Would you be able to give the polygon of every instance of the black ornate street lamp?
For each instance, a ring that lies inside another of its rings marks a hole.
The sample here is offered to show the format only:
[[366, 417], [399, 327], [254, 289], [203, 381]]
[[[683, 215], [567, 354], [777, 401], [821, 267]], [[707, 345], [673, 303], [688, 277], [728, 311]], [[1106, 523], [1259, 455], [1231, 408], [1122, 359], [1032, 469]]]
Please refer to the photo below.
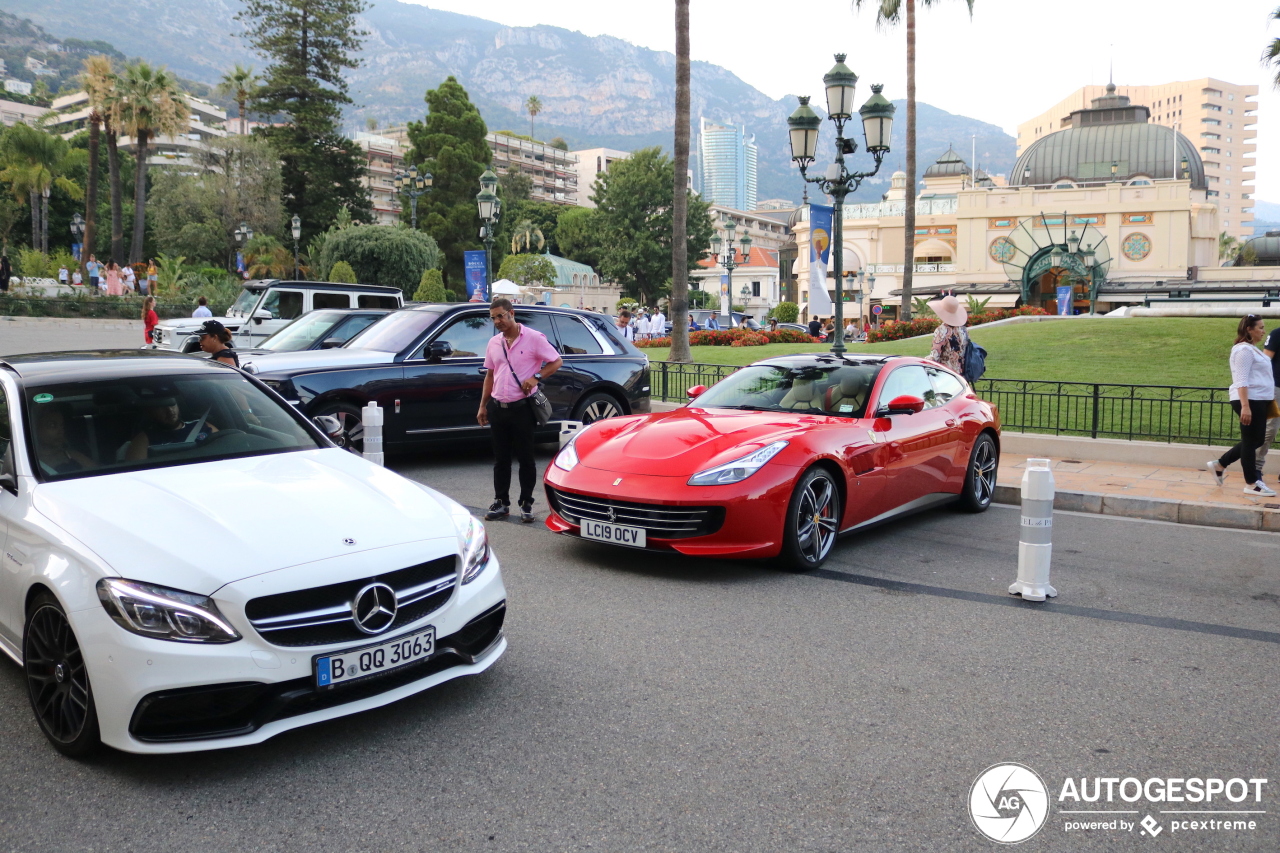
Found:
[[[492, 251], [497, 224], [501, 213], [501, 202], [496, 193], [498, 178], [493, 171], [487, 169], [480, 177], [481, 190], [476, 197], [479, 217], [484, 224], [480, 233], [486, 249], [486, 281], [488, 287], [492, 288]], [[487, 294], [492, 298], [492, 293]]]
[[724, 223], [724, 238], [714, 232], [710, 242], [710, 247], [719, 264], [725, 268], [727, 273], [727, 286], [722, 288], [720, 294], [720, 312], [732, 328], [732, 308], [731, 303], [733, 270], [749, 261], [749, 254], [752, 242], [749, 234], [744, 231], [742, 238], [736, 241], [746, 258], [746, 262], [739, 262], [735, 245], [737, 224], [731, 219]]
[[294, 280], [298, 280], [299, 272], [299, 242], [301, 235], [301, 220], [299, 215], [295, 214], [291, 220], [291, 229], [294, 245]]
[[417, 215], [416, 211], [418, 198], [429, 190], [433, 183], [433, 176], [428, 172], [424, 171], [420, 173], [416, 165], [411, 165], [407, 171], [397, 173], [393, 181], [396, 191], [410, 199], [411, 213], [411, 227], [416, 230], [417, 226]]
[[836, 158], [821, 178], [808, 178], [807, 169], [815, 160], [821, 119], [808, 105], [808, 97], [800, 97], [800, 106], [788, 119], [792, 157], [806, 182], [817, 184], [824, 193], [832, 196], [834, 204], [832, 242], [835, 284], [835, 329], [832, 353], [844, 354], [842, 293], [843, 251], [843, 206], [848, 195], [856, 191], [862, 181], [878, 172], [884, 157], [889, 151], [894, 108], [881, 94], [882, 85], [872, 85], [873, 96], [858, 110], [861, 117], [867, 150], [874, 158], [875, 169], [868, 172], [850, 172], [844, 159], [857, 151], [856, 141], [843, 137], [844, 125], [852, 117], [857, 75], [844, 64], [846, 54], [835, 54], [836, 65], [823, 77], [829, 117], [836, 125]]

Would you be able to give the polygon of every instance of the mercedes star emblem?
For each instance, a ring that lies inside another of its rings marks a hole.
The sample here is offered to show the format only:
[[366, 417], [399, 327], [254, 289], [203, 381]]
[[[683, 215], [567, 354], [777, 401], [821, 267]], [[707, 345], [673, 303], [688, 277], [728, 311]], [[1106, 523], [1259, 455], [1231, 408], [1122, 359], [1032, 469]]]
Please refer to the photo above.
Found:
[[353, 599], [351, 605], [352, 618], [355, 625], [361, 632], [368, 634], [377, 634], [389, 629], [396, 619], [398, 604], [395, 590], [383, 583], [372, 583], [362, 588]]
[[353, 546], [356, 544], [356, 540], [353, 538], [344, 538], [343, 543], [348, 546]]

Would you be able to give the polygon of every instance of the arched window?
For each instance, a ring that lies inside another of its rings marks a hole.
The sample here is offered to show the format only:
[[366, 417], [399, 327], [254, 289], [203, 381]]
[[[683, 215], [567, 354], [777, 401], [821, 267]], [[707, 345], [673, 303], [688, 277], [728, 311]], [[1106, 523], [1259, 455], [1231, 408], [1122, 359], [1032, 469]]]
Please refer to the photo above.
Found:
[[579, 274], [575, 273], [572, 277], [572, 282], [573, 286], [577, 286], [579, 283]]

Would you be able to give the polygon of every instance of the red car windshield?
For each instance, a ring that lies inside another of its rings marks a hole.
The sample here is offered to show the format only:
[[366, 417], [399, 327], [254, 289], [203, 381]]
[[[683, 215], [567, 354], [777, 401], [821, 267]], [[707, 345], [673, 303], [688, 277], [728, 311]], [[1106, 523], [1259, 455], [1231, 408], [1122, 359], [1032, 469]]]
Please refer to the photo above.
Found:
[[744, 368], [724, 379], [696, 399], [692, 405], [702, 408], [725, 408], [770, 411], [785, 411], [853, 418], [864, 417], [870, 391], [882, 366], [878, 364], [861, 364], [820, 363], [802, 366], [755, 365]]

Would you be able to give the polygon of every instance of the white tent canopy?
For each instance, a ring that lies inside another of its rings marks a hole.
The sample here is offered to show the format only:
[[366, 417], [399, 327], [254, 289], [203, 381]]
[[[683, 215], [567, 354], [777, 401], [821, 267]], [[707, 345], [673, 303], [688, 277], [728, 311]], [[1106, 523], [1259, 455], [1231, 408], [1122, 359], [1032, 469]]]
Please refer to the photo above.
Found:
[[521, 295], [522, 291], [519, 286], [507, 279], [502, 279], [493, 283], [491, 290], [492, 295], [513, 296]]

